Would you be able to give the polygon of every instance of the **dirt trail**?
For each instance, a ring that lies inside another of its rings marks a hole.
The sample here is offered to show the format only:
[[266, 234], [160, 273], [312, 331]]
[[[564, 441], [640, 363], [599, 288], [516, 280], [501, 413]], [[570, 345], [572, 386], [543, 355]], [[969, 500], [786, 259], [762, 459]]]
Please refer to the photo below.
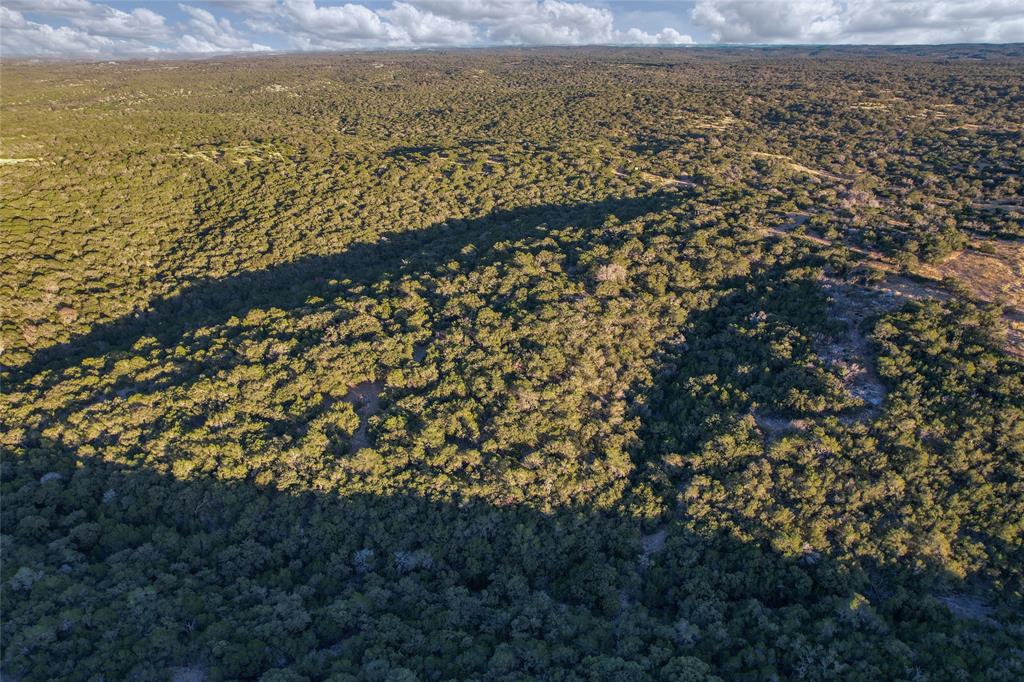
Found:
[[[682, 178], [670, 178], [665, 176], [661, 176], [645, 171], [637, 171], [643, 178], [649, 182], [663, 186], [695, 187], [696, 183], [691, 180]], [[619, 169], [614, 172], [619, 177], [629, 177], [629, 172]]]
[[891, 264], [885, 261], [885, 256], [881, 252], [865, 249], [861, 247], [837, 242], [810, 234], [793, 232], [794, 230], [807, 222], [811, 216], [807, 214], [790, 214], [791, 222], [777, 226], [765, 228], [768, 233], [780, 236], [785, 235], [811, 242], [822, 246], [831, 247], [838, 245], [869, 260], [867, 264], [885, 271], [895, 272], [896, 268]]
[[989, 202], [987, 203], [976, 203], [972, 204], [972, 207], [986, 210], [999, 210], [1020, 211], [1024, 212], [1024, 205], [1017, 204], [1006, 202]]
[[790, 157], [786, 155], [763, 152], [748, 152], [752, 156], [763, 158], [769, 158], [788, 161], [788, 165], [791, 170], [808, 174], [813, 176], [826, 178], [834, 181], [843, 182], [849, 182], [854, 179], [850, 177], [837, 175], [818, 169], [814, 169], [794, 161]]

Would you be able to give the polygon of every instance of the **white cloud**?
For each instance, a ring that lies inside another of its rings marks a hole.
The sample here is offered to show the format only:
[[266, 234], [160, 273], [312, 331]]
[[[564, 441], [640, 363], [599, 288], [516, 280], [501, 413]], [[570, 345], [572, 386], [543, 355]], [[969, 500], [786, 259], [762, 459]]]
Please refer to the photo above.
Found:
[[655, 34], [648, 33], [636, 28], [632, 28], [624, 32], [616, 32], [616, 42], [627, 44], [662, 45], [690, 45], [694, 43], [692, 36], [681, 34], [673, 28], [665, 28]]
[[272, 49], [267, 46], [255, 43], [239, 33], [227, 18], [217, 18], [207, 10], [180, 3], [179, 8], [189, 17], [182, 27], [189, 32], [178, 38], [177, 45], [180, 51], [188, 53], [208, 53], [246, 51], [262, 51]]
[[153, 48], [142, 42], [133, 40], [117, 40], [69, 26], [54, 26], [28, 20], [18, 11], [0, 6], [0, 50], [3, 54], [36, 57], [57, 57], [76, 56], [101, 57], [117, 52], [128, 54], [142, 54], [154, 52]]
[[53, 15], [69, 15], [73, 16], [85, 12], [91, 12], [95, 6], [88, 0], [5, 0], [4, 5], [9, 9], [17, 11], [27, 11], [40, 12]]
[[475, 33], [469, 24], [421, 10], [407, 3], [395, 2], [388, 8], [375, 11], [361, 4], [350, 4], [327, 6], [319, 5], [313, 0], [281, 0], [266, 17], [247, 21], [245, 25], [254, 30], [284, 35], [293, 48], [304, 50], [319, 49], [341, 49], [361, 47], [468, 44], [474, 41]]
[[438, 14], [459, 20], [470, 21], [504, 21], [529, 14], [538, 5], [537, 0], [410, 0], [412, 4]]
[[423, 0], [395, 1], [388, 7], [374, 10], [362, 4], [324, 5], [314, 0], [280, 0], [271, 8], [260, 12], [259, 16], [246, 20], [245, 25], [253, 31], [282, 34], [296, 49], [332, 49], [381, 46], [426, 46], [500, 44], [554, 45], [559, 44], [643, 43], [684, 44], [692, 40], [669, 27], [653, 35], [634, 28], [621, 33], [614, 28], [614, 17], [610, 10], [562, 0]]
[[395, 2], [391, 10], [383, 10], [378, 13], [392, 24], [405, 32], [410, 42], [414, 44], [436, 45], [455, 44], [470, 44], [476, 41], [476, 31], [470, 23], [456, 19], [442, 16], [426, 11], [422, 11], [407, 3]]
[[140, 40], [147, 39], [152, 40], [166, 38], [168, 34], [163, 16], [149, 9], [137, 8], [127, 12], [119, 10], [107, 5], [90, 2], [89, 0], [5, 0], [4, 5], [9, 9], [21, 12], [31, 12], [65, 20], [75, 27], [91, 35]]
[[[5, 11], [0, 30], [5, 55], [29, 55], [109, 57], [157, 54], [255, 51], [270, 49], [265, 43], [296, 50], [434, 46], [631, 44], [684, 45], [694, 41], [672, 24], [679, 8], [666, 4], [654, 9], [628, 4], [630, 0], [372, 0], [204, 0], [184, 0], [177, 6], [130, 7], [131, 0], [119, 0], [117, 7], [88, 0], [2, 0]], [[1024, 41], [1024, 0], [696, 0], [688, 19], [717, 42], [746, 43], [923, 43]]]
[[613, 41], [613, 15], [609, 10], [587, 6], [581, 3], [563, 2], [559, 0], [544, 0], [524, 6], [522, 13], [501, 19], [487, 33], [493, 42], [513, 44], [523, 43], [536, 45], [609, 43]]
[[874, 43], [878, 44], [976, 42], [1012, 42], [1024, 40], [1024, 2], [1017, 0], [698, 0], [690, 16], [695, 24], [709, 31], [715, 42], [744, 43]]
[[178, 6], [187, 19], [182, 23], [170, 26], [164, 16], [146, 8], [140, 8], [124, 11], [102, 4], [79, 0], [40, 0], [34, 2], [12, 0], [6, 4], [49, 17], [54, 17], [68, 24], [56, 26], [27, 19], [22, 12], [4, 6], [0, 15], [0, 39], [4, 54], [39, 57], [72, 57], [105, 58], [121, 56], [152, 56], [183, 53], [221, 53], [266, 50], [270, 48], [253, 42], [234, 28], [227, 18], [217, 18], [202, 8], [183, 4]]
[[283, 0], [278, 9], [279, 31], [296, 30], [311, 37], [316, 37], [337, 43], [348, 41], [379, 41], [386, 42], [400, 39], [399, 34], [384, 23], [377, 13], [363, 5], [351, 4], [336, 6], [318, 6], [314, 0]]
[[[265, 50], [270, 48], [255, 41], [254, 34], [277, 36], [276, 41], [298, 50], [320, 50], [377, 47], [508, 45], [571, 45], [621, 43], [640, 44], [688, 44], [693, 41], [670, 26], [652, 33], [636, 28], [617, 29], [612, 10], [573, 0], [392, 0], [391, 4], [370, 6], [360, 3], [326, 4], [321, 0], [206, 0], [208, 8], [243, 18], [238, 28], [226, 17], [189, 2], [176, 5], [184, 17], [182, 22], [169, 22], [165, 16], [147, 8], [120, 9], [87, 0], [5, 0], [5, 6], [20, 18], [5, 22], [3, 43], [8, 54], [86, 56], [132, 56], [144, 53], [197, 53]], [[28, 21], [19, 11], [29, 12], [41, 21]]]
[[715, 42], [743, 43], [748, 42], [813, 42], [838, 31], [838, 16], [841, 9], [835, 0], [793, 0], [789, 2], [779, 2], [775, 0], [698, 0], [691, 15], [694, 22], [710, 31]]
[[246, 25], [254, 30], [282, 34], [296, 49], [341, 49], [359, 47], [466, 45], [475, 43], [478, 38], [473, 25], [455, 18], [439, 15], [404, 2], [393, 2], [392, 6], [374, 11], [364, 5], [352, 4], [329, 6], [318, 5], [314, 0], [281, 0], [267, 17], [248, 21]]
[[667, 27], [655, 34], [657, 44], [674, 44], [678, 45], [685, 44], [693, 44], [695, 40], [688, 34], [682, 34], [673, 28]]
[[266, 14], [272, 11], [277, 4], [277, 0], [205, 0], [205, 4], [221, 7], [244, 13]]
[[121, 38], [162, 40], [168, 38], [168, 30], [163, 16], [145, 8], [139, 8], [126, 12], [104, 5], [93, 5], [77, 15], [71, 17], [71, 22], [74, 26], [94, 35], [108, 36]]

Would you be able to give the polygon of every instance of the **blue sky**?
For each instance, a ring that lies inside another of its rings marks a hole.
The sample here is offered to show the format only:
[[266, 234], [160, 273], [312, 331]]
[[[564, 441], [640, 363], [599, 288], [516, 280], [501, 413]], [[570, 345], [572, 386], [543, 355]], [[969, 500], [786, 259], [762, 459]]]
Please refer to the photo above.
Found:
[[904, 44], [976, 42], [999, 43], [1024, 41], [1024, 0], [355, 0], [180, 0], [3, 0], [0, 9], [0, 45], [4, 56], [107, 58], [258, 52], [502, 45], [687, 44]]

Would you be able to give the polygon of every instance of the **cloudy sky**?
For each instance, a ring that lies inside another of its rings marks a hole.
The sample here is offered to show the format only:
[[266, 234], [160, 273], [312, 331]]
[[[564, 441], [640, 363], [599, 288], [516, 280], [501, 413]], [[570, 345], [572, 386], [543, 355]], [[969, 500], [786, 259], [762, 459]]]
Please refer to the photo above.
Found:
[[102, 58], [188, 55], [245, 52], [509, 45], [649, 44], [675, 45], [717, 43], [771, 44], [1024, 42], [1024, 0], [354, 0], [347, 2], [332, 0], [107, 0], [0, 0], [0, 48], [3, 56]]

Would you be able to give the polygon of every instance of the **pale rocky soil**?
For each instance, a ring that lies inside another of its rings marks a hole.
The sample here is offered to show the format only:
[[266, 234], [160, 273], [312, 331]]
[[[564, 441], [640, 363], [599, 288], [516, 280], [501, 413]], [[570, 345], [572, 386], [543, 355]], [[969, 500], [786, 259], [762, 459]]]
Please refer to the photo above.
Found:
[[918, 264], [907, 275], [883, 253], [826, 239], [815, 235], [793, 232], [810, 218], [807, 214], [792, 215], [790, 222], [778, 226], [764, 228], [767, 233], [779, 236], [787, 235], [823, 246], [841, 246], [861, 258], [859, 264], [884, 273], [884, 277], [880, 282], [860, 284], [859, 288], [871, 290], [880, 296], [858, 302], [876, 310], [895, 308], [906, 300], [936, 299], [947, 300], [952, 296], [947, 280], [956, 280], [971, 299], [984, 303], [999, 303], [1004, 305], [1004, 321], [1006, 325], [1006, 351], [1024, 358], [1024, 242], [1001, 240], [977, 240], [966, 249], [956, 252], [939, 264]]

